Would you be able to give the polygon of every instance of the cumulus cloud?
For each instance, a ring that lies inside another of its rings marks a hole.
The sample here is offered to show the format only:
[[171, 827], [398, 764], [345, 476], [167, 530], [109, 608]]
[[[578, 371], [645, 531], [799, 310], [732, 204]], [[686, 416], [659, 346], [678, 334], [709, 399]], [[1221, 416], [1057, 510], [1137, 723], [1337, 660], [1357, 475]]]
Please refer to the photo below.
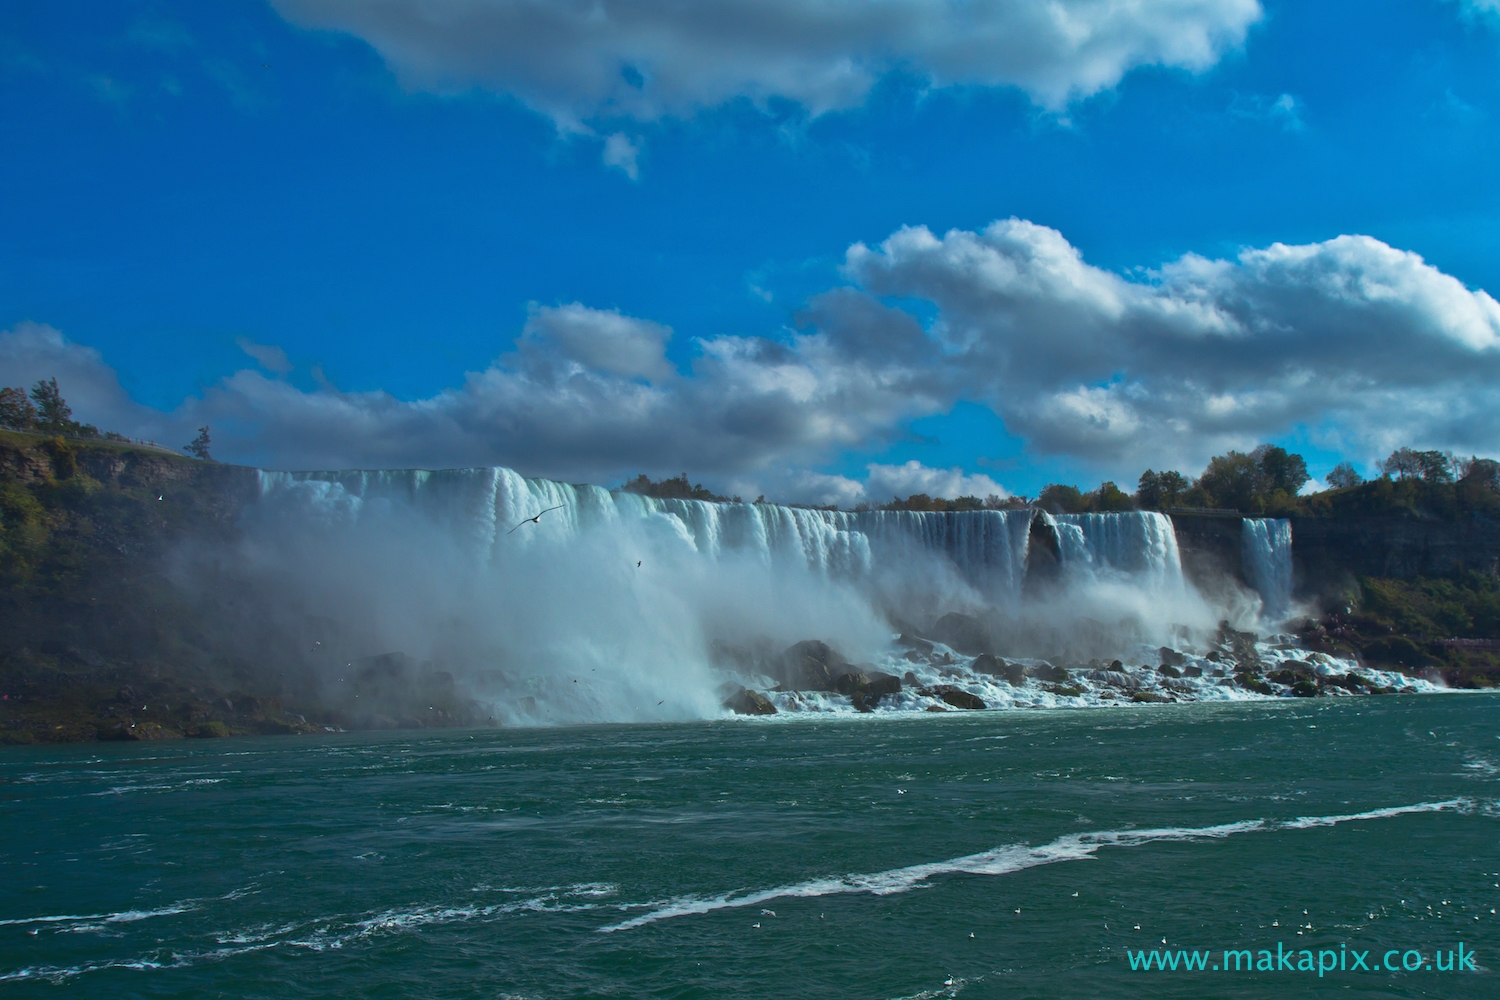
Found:
[[640, 149], [640, 142], [620, 132], [614, 132], [606, 138], [602, 154], [602, 159], [605, 165], [619, 169], [632, 180], [639, 179], [638, 160]]
[[1049, 110], [1113, 86], [1133, 67], [1152, 64], [1202, 72], [1240, 43], [1263, 14], [1258, 0], [717, 0], [711, 4], [665, 0], [272, 0], [280, 14], [300, 26], [349, 32], [370, 42], [409, 88], [443, 92], [481, 88], [512, 95], [570, 129], [596, 119], [679, 117], [741, 97], [760, 103], [776, 97], [798, 103], [814, 115], [859, 104], [882, 75], [900, 68], [938, 85], [1016, 86]]
[[1500, 303], [1426, 264], [1421, 257], [1365, 236], [1343, 236], [1321, 243], [1244, 250], [1232, 261], [1190, 255], [1129, 278], [1089, 265], [1059, 231], [1011, 218], [977, 231], [953, 230], [939, 237], [924, 227], [904, 227], [874, 249], [858, 243], [846, 253], [845, 272], [869, 294], [929, 300], [938, 310], [930, 331], [962, 384], [955, 391], [986, 401], [1038, 451], [1082, 457], [1116, 469], [1173, 460], [1192, 468], [1215, 450], [1245, 445], [1300, 425], [1335, 424], [1346, 440], [1371, 454], [1397, 440], [1420, 439], [1457, 447], [1491, 446], [1500, 436], [1495, 377], [1500, 374]]
[[79, 418], [133, 435], [171, 442], [209, 422], [219, 457], [276, 468], [441, 467], [498, 464], [573, 481], [609, 482], [636, 470], [665, 475], [684, 470], [724, 481], [733, 476], [796, 484], [798, 470], [826, 459], [838, 450], [863, 444], [915, 416], [938, 411], [945, 397], [930, 375], [888, 358], [854, 355], [821, 331], [788, 335], [781, 340], [733, 337], [698, 340], [689, 373], [679, 374], [662, 353], [672, 331], [659, 324], [575, 303], [554, 307], [534, 307], [515, 345], [486, 369], [468, 373], [460, 386], [421, 400], [402, 401], [382, 391], [348, 392], [325, 382], [311, 391], [253, 369], [237, 371], [169, 414], [131, 403], [98, 352], [70, 342], [54, 329], [26, 323], [0, 334], [0, 379], [18, 385], [55, 374]]
[[259, 365], [267, 370], [280, 375], [286, 375], [294, 369], [283, 348], [272, 345], [261, 345], [242, 337], [235, 341], [243, 352], [255, 360]]
[[0, 383], [23, 386], [55, 374], [80, 419], [139, 437], [180, 443], [208, 422], [220, 457], [276, 468], [435, 467], [495, 464], [573, 481], [613, 482], [641, 470], [657, 475], [687, 471], [725, 491], [844, 506], [918, 492], [947, 496], [1006, 492], [994, 479], [955, 468], [870, 464], [864, 480], [816, 471], [851, 448], [869, 449], [899, 437], [910, 421], [969, 399], [990, 406], [1035, 455], [1058, 455], [1125, 483], [1146, 466], [1196, 471], [1209, 456], [1302, 429], [1321, 444], [1365, 462], [1404, 444], [1494, 454], [1500, 441], [1500, 303], [1406, 252], [1366, 236], [1246, 249], [1226, 260], [1194, 255], [1122, 274], [1094, 267], [1057, 230], [1010, 218], [976, 231], [903, 227], [876, 246], [852, 245], [842, 265], [849, 284], [813, 297], [797, 320], [801, 326], [766, 337], [694, 338], [667, 357], [674, 331], [656, 322], [578, 303], [532, 307], [515, 341], [488, 366], [428, 399], [402, 400], [381, 391], [348, 392], [325, 382], [309, 389], [286, 377], [285, 352], [248, 342], [241, 345], [261, 366], [237, 371], [168, 414], [132, 402], [103, 358], [50, 327], [25, 322], [0, 335]]
[[975, 496], [982, 499], [990, 495], [1009, 496], [1009, 492], [985, 474], [969, 475], [959, 468], [938, 469], [925, 466], [914, 459], [900, 465], [887, 465], [872, 463], [867, 466], [868, 477], [864, 487], [865, 498], [878, 502], [884, 502], [891, 497], [905, 497], [915, 493], [923, 493], [935, 497]]

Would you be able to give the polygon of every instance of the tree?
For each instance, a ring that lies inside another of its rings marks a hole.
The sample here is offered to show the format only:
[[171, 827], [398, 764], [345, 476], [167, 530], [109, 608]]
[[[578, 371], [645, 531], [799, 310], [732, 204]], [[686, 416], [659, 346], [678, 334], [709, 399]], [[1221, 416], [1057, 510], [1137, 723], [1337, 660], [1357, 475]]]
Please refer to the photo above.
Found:
[[1250, 455], [1231, 450], [1225, 455], [1211, 458], [1205, 471], [1198, 479], [1198, 485], [1220, 505], [1248, 512], [1256, 510], [1256, 500], [1261, 477], [1260, 463]]
[[30, 395], [35, 404], [37, 426], [52, 433], [62, 433], [70, 429], [72, 411], [61, 396], [55, 376], [49, 380], [38, 380], [32, 388]]
[[1037, 496], [1037, 505], [1054, 513], [1068, 513], [1081, 512], [1087, 510], [1087, 504], [1081, 492], [1076, 486], [1056, 484], [1047, 484]]
[[23, 388], [0, 388], [0, 426], [14, 430], [29, 430], [36, 424], [37, 411]]
[[1139, 506], [1146, 509], [1163, 509], [1178, 506], [1182, 495], [1191, 485], [1188, 479], [1177, 471], [1166, 471], [1158, 473], [1148, 469], [1139, 479], [1136, 499]]
[[1466, 461], [1461, 481], [1465, 483], [1475, 483], [1496, 492], [1500, 492], [1500, 463], [1490, 459], [1483, 459], [1475, 457]]
[[1447, 483], [1453, 481], [1453, 461], [1451, 455], [1438, 451], [1417, 451], [1407, 447], [1396, 449], [1382, 464], [1382, 471], [1385, 476], [1401, 479], [1419, 479], [1431, 483]]
[[213, 461], [210, 452], [211, 439], [209, 426], [205, 425], [199, 429], [199, 433], [194, 440], [184, 447], [184, 451], [197, 458], [204, 461]]
[[1288, 497], [1294, 497], [1310, 478], [1305, 461], [1301, 455], [1289, 453], [1284, 449], [1270, 444], [1262, 444], [1251, 453], [1258, 463], [1259, 473], [1256, 492], [1263, 495], [1268, 495], [1278, 490], [1284, 491]]
[[1106, 481], [1096, 490], [1090, 493], [1087, 498], [1087, 505], [1090, 510], [1105, 512], [1134, 510], [1136, 506], [1130, 495], [1124, 493], [1113, 481]]
[[1364, 480], [1348, 461], [1340, 463], [1333, 468], [1324, 479], [1331, 489], [1345, 489], [1360, 485]]

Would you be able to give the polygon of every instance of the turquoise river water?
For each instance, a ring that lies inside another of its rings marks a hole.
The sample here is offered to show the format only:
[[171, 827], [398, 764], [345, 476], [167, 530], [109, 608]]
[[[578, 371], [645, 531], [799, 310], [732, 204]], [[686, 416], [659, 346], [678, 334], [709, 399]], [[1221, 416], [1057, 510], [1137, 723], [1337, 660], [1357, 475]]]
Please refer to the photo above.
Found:
[[[854, 997], [1497, 997], [1500, 986], [1500, 696], [1474, 694], [951, 714], [917, 718], [782, 718], [695, 723], [21, 748], [0, 750], [0, 994], [9, 997]], [[1223, 952], [1244, 950], [1246, 967], [1234, 972]], [[1277, 968], [1255, 972], [1261, 950]]]

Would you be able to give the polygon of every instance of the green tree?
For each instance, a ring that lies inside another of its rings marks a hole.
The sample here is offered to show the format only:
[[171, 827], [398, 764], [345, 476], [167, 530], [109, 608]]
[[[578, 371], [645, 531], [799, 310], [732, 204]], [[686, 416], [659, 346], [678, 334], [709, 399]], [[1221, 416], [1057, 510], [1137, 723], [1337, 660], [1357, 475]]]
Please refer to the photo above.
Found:
[[1130, 495], [1123, 492], [1113, 481], [1106, 481], [1086, 498], [1088, 508], [1093, 511], [1108, 512], [1126, 511], [1136, 509], [1136, 504]]
[[1256, 493], [1266, 496], [1279, 490], [1291, 497], [1295, 496], [1310, 478], [1305, 461], [1301, 455], [1288, 453], [1284, 448], [1264, 443], [1253, 451], [1252, 456], [1258, 461], [1259, 471]]
[[1164, 509], [1180, 505], [1182, 496], [1191, 485], [1188, 479], [1176, 471], [1166, 471], [1158, 473], [1149, 469], [1139, 478], [1136, 499], [1139, 506], [1146, 509]]
[[1331, 489], [1345, 489], [1360, 485], [1364, 480], [1348, 461], [1337, 464], [1324, 479]]
[[1220, 505], [1246, 512], [1258, 512], [1260, 506], [1256, 504], [1260, 475], [1260, 466], [1258, 460], [1250, 455], [1231, 450], [1225, 455], [1211, 458], [1205, 471], [1198, 479], [1198, 484]]
[[1453, 481], [1453, 460], [1451, 455], [1440, 451], [1418, 451], [1408, 447], [1396, 449], [1382, 464], [1382, 472], [1387, 477], [1401, 479], [1420, 479], [1429, 483], [1449, 483]]
[[199, 433], [194, 440], [184, 447], [185, 452], [203, 461], [213, 461], [210, 453], [211, 439], [209, 426], [205, 425], [199, 429]]
[[0, 390], [0, 426], [14, 430], [30, 430], [36, 423], [37, 411], [23, 388], [8, 387]]
[[1056, 513], [1075, 513], [1087, 510], [1088, 505], [1082, 493], [1076, 486], [1056, 484], [1047, 484], [1037, 496], [1037, 505], [1046, 510]]
[[71, 429], [71, 409], [62, 397], [54, 377], [49, 380], [38, 380], [32, 388], [30, 394], [36, 410], [36, 424], [40, 428], [53, 433], [62, 433]]

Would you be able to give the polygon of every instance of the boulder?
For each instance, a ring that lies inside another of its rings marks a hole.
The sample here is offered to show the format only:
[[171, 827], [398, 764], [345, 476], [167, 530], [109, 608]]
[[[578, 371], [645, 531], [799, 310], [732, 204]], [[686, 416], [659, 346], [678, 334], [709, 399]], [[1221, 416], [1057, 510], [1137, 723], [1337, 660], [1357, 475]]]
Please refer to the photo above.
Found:
[[903, 632], [896, 640], [896, 644], [923, 655], [931, 654], [934, 648], [932, 642], [908, 633]]
[[974, 656], [992, 651], [992, 640], [988, 629], [976, 618], [955, 612], [950, 612], [939, 619], [929, 632], [929, 637], [946, 644], [959, 653], [969, 656]]
[[970, 668], [975, 672], [1000, 677], [1015, 687], [1024, 683], [1025, 677], [1025, 669], [1022, 665], [1009, 662], [986, 652], [977, 656]]
[[1164, 646], [1159, 648], [1159, 662], [1164, 665], [1176, 667], [1182, 667], [1186, 661], [1185, 655], [1169, 647]]
[[1057, 683], [1067, 682], [1069, 678], [1068, 672], [1065, 668], [1044, 662], [1026, 669], [1026, 675], [1045, 681]]
[[784, 651], [778, 666], [779, 679], [784, 687], [793, 690], [809, 690], [836, 691], [836, 678], [847, 671], [848, 660], [824, 642], [817, 640], [806, 640], [795, 644]]
[[971, 710], [981, 710], [986, 708], [985, 702], [977, 696], [958, 688], [945, 686], [939, 690], [939, 697], [947, 704], [956, 708]]
[[1184, 666], [1181, 672], [1183, 677], [1188, 678], [1201, 678], [1203, 674], [1202, 668], [1195, 666]]
[[205, 721], [198, 724], [188, 729], [186, 735], [199, 738], [223, 738], [230, 736], [230, 731], [223, 722], [215, 721]]
[[776, 707], [763, 694], [742, 687], [723, 702], [724, 707], [738, 714], [745, 715], [769, 715], [778, 713]]
[[1176, 679], [1183, 676], [1182, 672], [1175, 667], [1166, 663], [1162, 663], [1158, 668], [1158, 673], [1163, 676]]
[[856, 671], [848, 671], [840, 674], [834, 681], [834, 687], [840, 694], [852, 695], [869, 685], [870, 678], [865, 673]]
[[873, 671], [866, 675], [867, 679], [864, 690], [866, 695], [878, 697], [900, 693], [903, 688], [902, 679], [888, 673]]
[[920, 680], [914, 672], [910, 671], [906, 671], [902, 679], [904, 684], [915, 687], [920, 685]]

